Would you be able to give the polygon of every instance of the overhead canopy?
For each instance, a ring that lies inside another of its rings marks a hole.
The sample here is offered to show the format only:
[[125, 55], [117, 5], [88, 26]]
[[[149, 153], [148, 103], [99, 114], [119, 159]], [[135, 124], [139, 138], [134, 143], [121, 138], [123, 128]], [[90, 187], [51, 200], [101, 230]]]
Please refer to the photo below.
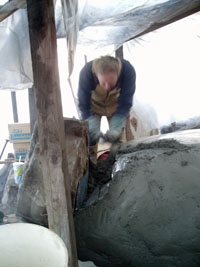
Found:
[[[136, 0], [132, 1], [126, 0], [111, 0], [107, 1], [91, 0], [86, 1], [79, 1], [79, 43], [89, 45], [100, 47], [114, 44], [117, 48], [130, 39], [135, 38], [156, 29], [166, 25], [170, 23], [200, 10], [200, 0], [194, 0]], [[58, 37], [64, 37], [65, 33], [63, 29], [63, 24], [58, 19], [57, 22], [57, 29]], [[61, 7], [58, 3], [56, 8], [58, 17], [61, 18]]]
[[[58, 38], [64, 38], [67, 34], [71, 44], [70, 50], [75, 49], [77, 42], [82, 45], [89, 46], [93, 49], [113, 45], [117, 48], [125, 42], [184, 17], [196, 12], [200, 10], [200, 0], [137, 0], [133, 1], [125, 0], [110, 0], [104, 1], [92, 0], [78, 1], [78, 10], [76, 1], [66, 1], [71, 5], [66, 5], [67, 13], [67, 17], [63, 21], [63, 13], [60, 1], [56, 1], [55, 12], [57, 35]], [[23, 5], [25, 1], [21, 0], [16, 0], [8, 3], [0, 9], [0, 40], [0, 89], [5, 90], [16, 90], [31, 87], [32, 83], [32, 72], [28, 26], [26, 7]], [[14, 13], [19, 7], [20, 9]]]

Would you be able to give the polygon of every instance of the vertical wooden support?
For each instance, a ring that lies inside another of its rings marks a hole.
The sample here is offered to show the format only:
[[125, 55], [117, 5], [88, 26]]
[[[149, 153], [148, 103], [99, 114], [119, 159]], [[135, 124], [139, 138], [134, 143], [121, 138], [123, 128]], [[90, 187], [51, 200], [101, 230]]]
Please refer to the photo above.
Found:
[[12, 107], [13, 111], [13, 116], [15, 124], [17, 121], [18, 123], [18, 112], [17, 108], [16, 93], [15, 92], [11, 92]]
[[84, 59], [86, 65], [87, 63], [87, 55], [84, 55]]
[[121, 58], [123, 58], [123, 46], [119, 47], [115, 52], [115, 56]]
[[75, 237], [75, 233], [73, 221], [73, 215], [71, 199], [70, 180], [67, 157], [66, 152], [64, 128], [64, 121], [62, 113], [61, 95], [60, 90], [59, 81], [56, 36], [53, 0], [42, 0], [38, 1], [32, 0], [27, 0], [27, 4], [31, 50], [34, 82], [36, 102], [38, 127], [40, 146], [41, 163], [42, 167], [46, 199], [49, 227], [61, 237], [67, 246], [69, 257], [69, 262], [68, 266], [73, 267], [78, 267]]
[[36, 117], [36, 111], [35, 100], [34, 91], [34, 87], [30, 88], [28, 90], [29, 105], [30, 121], [30, 128], [32, 134], [34, 126], [35, 125]]
[[[134, 136], [132, 132], [131, 131], [131, 123], [132, 125], [135, 124], [135, 120], [134, 122], [133, 118], [131, 122], [130, 115], [130, 113], [126, 121], [125, 129], [125, 133], [126, 141], [129, 141], [134, 139]], [[115, 52], [115, 55], [116, 57], [123, 58], [123, 46], [119, 47]]]
[[[131, 126], [130, 115], [129, 115], [126, 121], [125, 130], [125, 135], [126, 141], [133, 140], [134, 138], [133, 134], [131, 132]], [[119, 58], [123, 58], [123, 46], [119, 47], [115, 52], [115, 56]]]

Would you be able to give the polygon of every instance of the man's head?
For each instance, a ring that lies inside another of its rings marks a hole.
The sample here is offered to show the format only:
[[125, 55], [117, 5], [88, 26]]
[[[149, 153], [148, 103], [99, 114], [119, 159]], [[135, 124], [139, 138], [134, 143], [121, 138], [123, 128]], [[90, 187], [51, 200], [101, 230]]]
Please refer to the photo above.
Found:
[[94, 71], [99, 81], [99, 84], [104, 88], [107, 90], [109, 90], [115, 86], [117, 82], [120, 72], [121, 67], [120, 65], [120, 61], [116, 58], [109, 56], [103, 56], [95, 60], [94, 65]]

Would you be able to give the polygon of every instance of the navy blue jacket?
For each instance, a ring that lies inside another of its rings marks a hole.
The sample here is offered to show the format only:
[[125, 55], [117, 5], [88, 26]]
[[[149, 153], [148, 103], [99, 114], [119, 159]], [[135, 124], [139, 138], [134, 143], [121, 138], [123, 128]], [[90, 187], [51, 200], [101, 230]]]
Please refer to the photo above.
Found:
[[[115, 114], [120, 114], [128, 117], [128, 114], [132, 105], [133, 100], [133, 96], [135, 92], [136, 73], [134, 67], [126, 60], [120, 59], [122, 63], [122, 67], [120, 75], [118, 79], [117, 83], [121, 89], [119, 98], [118, 99], [118, 105]], [[91, 91], [96, 89], [96, 87], [99, 83], [97, 79], [92, 71], [92, 60], [83, 67], [80, 73], [79, 80], [78, 97], [79, 107], [81, 114], [82, 119], [85, 120], [92, 115], [91, 108]]]

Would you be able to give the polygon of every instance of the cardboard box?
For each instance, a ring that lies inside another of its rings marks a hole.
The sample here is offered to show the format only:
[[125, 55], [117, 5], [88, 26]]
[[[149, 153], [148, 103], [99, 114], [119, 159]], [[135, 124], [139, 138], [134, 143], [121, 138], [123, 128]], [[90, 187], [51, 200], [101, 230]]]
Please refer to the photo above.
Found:
[[30, 142], [31, 137], [30, 128], [30, 123], [16, 123], [12, 124], [8, 124], [9, 136], [10, 142], [13, 143], [19, 143]]
[[19, 160], [21, 156], [21, 159], [23, 161], [24, 161], [28, 152], [29, 152], [30, 146], [30, 142], [26, 142], [22, 143], [13, 143], [14, 153], [16, 161], [17, 160]]

